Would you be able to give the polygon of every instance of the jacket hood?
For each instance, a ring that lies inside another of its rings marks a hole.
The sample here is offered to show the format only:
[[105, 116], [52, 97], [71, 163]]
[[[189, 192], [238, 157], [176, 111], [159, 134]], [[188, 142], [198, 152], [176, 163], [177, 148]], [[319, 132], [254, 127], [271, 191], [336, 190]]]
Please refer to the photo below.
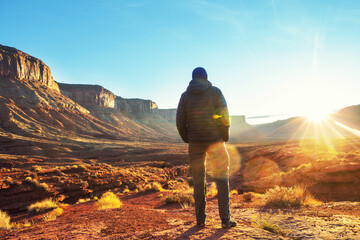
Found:
[[206, 90], [212, 86], [212, 83], [209, 81], [205, 79], [194, 79], [192, 80], [191, 80], [188, 87], [187, 88], [187, 92], [191, 94], [201, 94], [206, 91]]

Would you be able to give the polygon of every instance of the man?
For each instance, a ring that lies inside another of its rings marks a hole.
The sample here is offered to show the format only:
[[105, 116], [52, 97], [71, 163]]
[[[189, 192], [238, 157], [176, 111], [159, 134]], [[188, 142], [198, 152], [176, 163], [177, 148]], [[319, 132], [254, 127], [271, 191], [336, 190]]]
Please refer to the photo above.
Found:
[[226, 101], [222, 93], [218, 88], [213, 86], [208, 80], [207, 73], [204, 68], [198, 67], [193, 70], [192, 74], [192, 78], [187, 89], [182, 95], [178, 107], [176, 121], [178, 131], [183, 141], [189, 144], [190, 169], [193, 176], [196, 219], [198, 227], [204, 227], [206, 218], [205, 208], [206, 202], [206, 185], [205, 177], [206, 167], [205, 160], [208, 160], [208, 165], [212, 165], [213, 173], [218, 191], [218, 201], [219, 213], [222, 223], [222, 227], [227, 228], [236, 226], [236, 222], [230, 219], [229, 202], [229, 156], [225, 144], [229, 137], [229, 128], [230, 124]]

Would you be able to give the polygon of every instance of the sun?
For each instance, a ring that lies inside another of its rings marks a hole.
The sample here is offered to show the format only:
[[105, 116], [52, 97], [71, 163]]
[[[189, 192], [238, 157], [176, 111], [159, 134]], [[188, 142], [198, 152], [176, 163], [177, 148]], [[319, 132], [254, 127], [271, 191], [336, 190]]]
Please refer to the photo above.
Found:
[[308, 121], [317, 124], [327, 121], [330, 117], [330, 116], [329, 112], [323, 111], [319, 109], [313, 109], [313, 110], [306, 113], [305, 116]]

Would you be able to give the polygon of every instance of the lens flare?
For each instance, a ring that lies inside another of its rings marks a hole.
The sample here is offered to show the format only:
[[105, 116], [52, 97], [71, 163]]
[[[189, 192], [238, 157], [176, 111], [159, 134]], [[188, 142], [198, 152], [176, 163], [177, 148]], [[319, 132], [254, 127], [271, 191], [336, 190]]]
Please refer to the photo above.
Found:
[[315, 109], [305, 114], [306, 119], [310, 122], [317, 124], [327, 121], [329, 118], [329, 113], [327, 112]]

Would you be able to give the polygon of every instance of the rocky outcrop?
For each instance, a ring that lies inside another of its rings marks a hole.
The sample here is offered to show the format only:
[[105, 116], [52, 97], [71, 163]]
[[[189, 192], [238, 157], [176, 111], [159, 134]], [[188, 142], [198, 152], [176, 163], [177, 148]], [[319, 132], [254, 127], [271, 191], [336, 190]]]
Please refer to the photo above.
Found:
[[108, 108], [115, 108], [115, 95], [110, 91], [106, 89], [99, 85], [74, 84], [70, 84], [58, 83], [61, 93], [66, 96], [73, 100], [74, 102], [79, 104], [85, 107], [92, 106], [100, 106]]
[[40, 60], [14, 48], [0, 45], [0, 78], [8, 78], [18, 80], [27, 80], [36, 81], [54, 90], [59, 91], [59, 88], [57, 84], [53, 79], [49, 67]]
[[121, 112], [126, 112], [134, 114], [141, 113], [158, 113], [158, 107], [156, 103], [150, 100], [136, 99], [125, 99], [119, 96], [117, 96], [110, 91], [106, 89], [99, 85], [73, 84], [58, 83], [61, 93], [80, 105], [88, 108], [89, 107], [101, 106], [101, 107], [117, 109]]
[[240, 171], [233, 175], [231, 181], [232, 187], [237, 188], [241, 192], [253, 191], [263, 193], [268, 189], [277, 186], [291, 187], [296, 185], [305, 186], [310, 192], [321, 200], [342, 201], [347, 200], [351, 201], [360, 199], [360, 190], [358, 187], [360, 180], [360, 159], [356, 145], [347, 140], [339, 141], [335, 143], [337, 147], [337, 153], [326, 151], [324, 146], [310, 141], [308, 142], [281, 144], [277, 144], [258, 146], [244, 146], [237, 149], [241, 155], [242, 159], [242, 165]]
[[158, 107], [156, 103], [150, 100], [137, 99], [137, 98], [135, 99], [126, 99], [126, 101], [130, 107], [131, 109], [131, 113], [158, 113]]
[[127, 99], [121, 98], [123, 97], [116, 96], [115, 101], [115, 109], [119, 110], [121, 112], [131, 112], [131, 107], [126, 100]]
[[176, 123], [176, 115], [177, 109], [159, 109], [159, 114], [165, 119], [171, 123], [175, 125]]

